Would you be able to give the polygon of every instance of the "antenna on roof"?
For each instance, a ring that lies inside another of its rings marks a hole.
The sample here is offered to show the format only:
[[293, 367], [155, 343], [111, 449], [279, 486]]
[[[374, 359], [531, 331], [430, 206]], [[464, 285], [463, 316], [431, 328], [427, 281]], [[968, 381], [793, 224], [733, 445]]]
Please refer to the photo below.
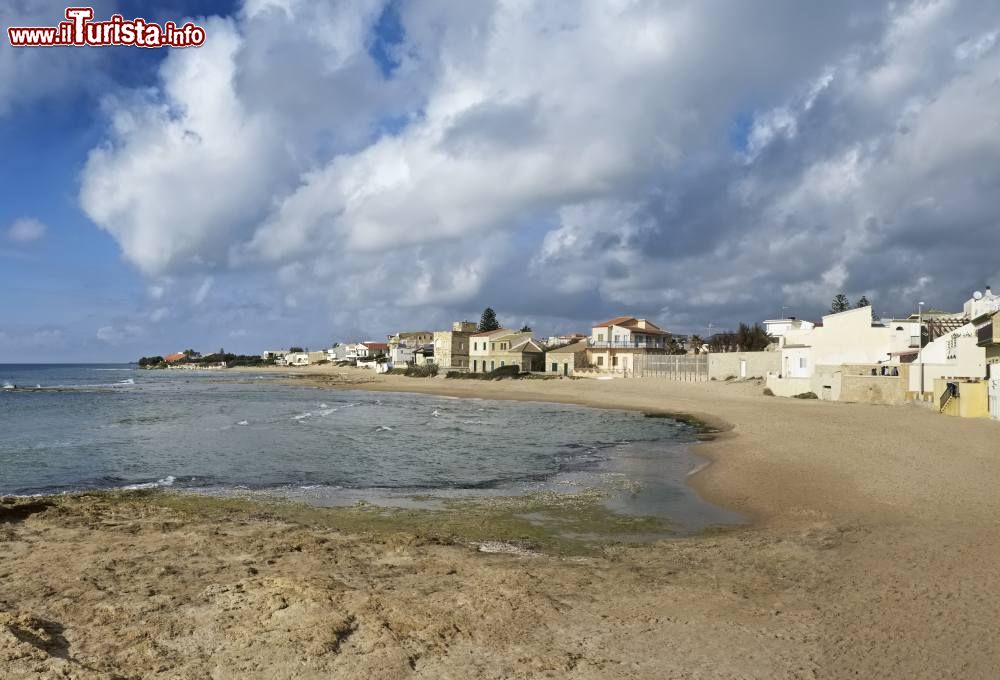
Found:
[[983, 298], [983, 293], [977, 290], [973, 293], [973, 297], [975, 300], [979, 300]]

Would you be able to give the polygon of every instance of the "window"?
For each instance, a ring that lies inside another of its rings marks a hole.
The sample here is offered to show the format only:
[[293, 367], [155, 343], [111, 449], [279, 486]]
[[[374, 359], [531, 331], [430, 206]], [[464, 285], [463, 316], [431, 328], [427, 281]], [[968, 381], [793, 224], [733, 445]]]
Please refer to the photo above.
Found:
[[799, 368], [801, 369], [805, 369], [806, 367], [806, 358], [804, 357], [800, 357], [799, 360]]
[[554, 372], [558, 372], [558, 364], [554, 362], [554, 363], [551, 364], [551, 371]]
[[478, 370], [478, 360], [474, 360], [473, 363], [473, 372], [477, 372]]
[[491, 347], [491, 350], [495, 351], [496, 347], [496, 343], [490, 343]]
[[604, 356], [598, 356], [597, 359], [597, 365], [599, 366], [603, 366], [604, 364]]
[[613, 357], [612, 358], [612, 366], [617, 366], [618, 364], [618, 357], [617, 355]]
[[505, 361], [501, 361], [500, 363], [501, 367], [504, 367], [505, 365]]
[[491, 370], [494, 370], [495, 368], [495, 361], [491, 360], [490, 365]]

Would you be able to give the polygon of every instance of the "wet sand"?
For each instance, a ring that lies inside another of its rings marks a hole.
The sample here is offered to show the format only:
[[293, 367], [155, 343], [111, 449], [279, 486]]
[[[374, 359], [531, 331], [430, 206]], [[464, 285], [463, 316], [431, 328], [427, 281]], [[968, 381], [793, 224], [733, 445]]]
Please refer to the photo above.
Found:
[[680, 383], [649, 379], [601, 381], [560, 379], [483, 382], [370, 375], [368, 371], [322, 368], [280, 371], [298, 384], [316, 387], [424, 392], [463, 397], [539, 400], [689, 414], [721, 431], [696, 451], [713, 462], [691, 480], [705, 498], [754, 518], [747, 528], [651, 544], [581, 550], [540, 535], [518, 542], [522, 530], [492, 511], [468, 512], [457, 525], [420, 515], [378, 516], [154, 494], [79, 497], [26, 509], [6, 503], [0, 515], [0, 676], [14, 678], [330, 678], [1000, 678], [1000, 647], [993, 632], [1000, 617], [1000, 423], [949, 418], [915, 407], [883, 407], [764, 397], [760, 384]]

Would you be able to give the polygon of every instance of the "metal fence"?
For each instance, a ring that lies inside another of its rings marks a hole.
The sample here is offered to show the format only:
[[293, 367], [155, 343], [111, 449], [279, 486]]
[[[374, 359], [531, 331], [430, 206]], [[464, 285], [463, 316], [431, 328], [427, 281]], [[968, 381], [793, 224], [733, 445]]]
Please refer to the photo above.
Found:
[[687, 355], [644, 354], [635, 356], [632, 374], [636, 377], [659, 377], [672, 380], [697, 382], [709, 380], [708, 362], [709, 354]]

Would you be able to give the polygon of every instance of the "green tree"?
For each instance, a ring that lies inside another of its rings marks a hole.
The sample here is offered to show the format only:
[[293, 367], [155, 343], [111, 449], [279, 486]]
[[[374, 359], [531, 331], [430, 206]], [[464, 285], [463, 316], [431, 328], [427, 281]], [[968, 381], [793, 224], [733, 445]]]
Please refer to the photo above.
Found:
[[842, 294], [837, 294], [833, 300], [831, 307], [831, 313], [837, 313], [847, 311], [850, 307], [849, 301], [846, 295]]
[[490, 307], [486, 307], [482, 313], [478, 331], [483, 332], [497, 330], [501, 327], [497, 319], [495, 311]]
[[860, 308], [872, 306], [870, 302], [866, 296], [862, 295], [862, 296], [858, 301], [855, 308]]
[[521, 328], [520, 332], [525, 333], [530, 333], [532, 332], [532, 328], [526, 324]]
[[300, 347], [295, 346], [297, 347], [292, 347], [288, 350], [290, 354], [291, 353], [298, 353], [303, 351], [304, 350]]

